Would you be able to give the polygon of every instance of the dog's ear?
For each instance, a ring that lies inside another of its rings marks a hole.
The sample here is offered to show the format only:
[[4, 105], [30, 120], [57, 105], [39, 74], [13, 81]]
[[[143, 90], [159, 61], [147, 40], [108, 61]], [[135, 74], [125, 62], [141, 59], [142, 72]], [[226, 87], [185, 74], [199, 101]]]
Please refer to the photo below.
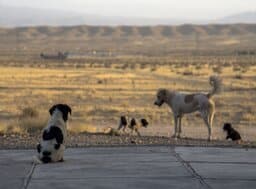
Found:
[[141, 123], [143, 127], [147, 127], [149, 123], [148, 122], [145, 118], [142, 118], [141, 121]]
[[162, 94], [165, 98], [167, 95], [167, 89], [162, 89]]
[[67, 112], [71, 114], [70, 115], [72, 114], [72, 110], [71, 107], [66, 104], [62, 105], [65, 107]]
[[69, 112], [71, 116], [72, 112], [72, 109], [66, 104], [60, 104], [60, 106], [59, 104], [57, 108], [62, 112], [63, 116], [63, 120], [66, 122], [68, 120], [68, 116]]
[[125, 116], [121, 116], [120, 121], [122, 125], [126, 126], [127, 124], [127, 120]]
[[55, 106], [52, 106], [49, 110], [50, 115], [52, 115], [57, 106], [58, 105], [53, 105]]
[[229, 123], [225, 123], [223, 127], [223, 130], [226, 131], [230, 130], [232, 127], [233, 126]]
[[132, 118], [130, 124], [132, 127], [136, 125], [137, 125], [135, 118]]

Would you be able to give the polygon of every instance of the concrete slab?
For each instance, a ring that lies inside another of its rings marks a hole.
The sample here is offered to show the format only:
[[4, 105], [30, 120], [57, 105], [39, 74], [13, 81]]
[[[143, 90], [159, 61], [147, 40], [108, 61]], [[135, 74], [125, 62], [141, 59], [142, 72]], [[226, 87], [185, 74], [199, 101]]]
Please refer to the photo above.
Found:
[[80, 189], [84, 188], [91, 189], [99, 189], [97, 188], [111, 189], [116, 188], [121, 189], [125, 189], [129, 188], [133, 189], [137, 188], [142, 189], [154, 189], [159, 188], [163, 189], [167, 188], [168, 189], [172, 188], [179, 189], [185, 189], [189, 188], [198, 189], [204, 188], [198, 183], [196, 179], [190, 178], [172, 178], [105, 178], [85, 179], [81, 179], [75, 180], [71, 179], [59, 180], [47, 180], [47, 182], [44, 180], [32, 180], [29, 186], [29, 189], [43, 189], [47, 188], [62, 189], [74, 189], [72, 188]]
[[216, 163], [212, 164], [206, 163], [191, 163], [191, 165], [197, 173], [203, 177], [203, 178], [220, 179], [235, 179], [233, 180], [239, 179], [256, 180], [256, 165], [240, 164], [230, 164]]
[[237, 180], [231, 179], [233, 180], [206, 180], [206, 184], [207, 182], [212, 188], [217, 189], [248, 189], [255, 189], [256, 187], [256, 181], [241, 180]]
[[[254, 159], [256, 153], [256, 149], [250, 149], [247, 151], [243, 149], [221, 148], [171, 147], [163, 146], [165, 147], [126, 147], [104, 148], [87, 148], [67, 149], [65, 156], [66, 161], [62, 163], [36, 165], [30, 175], [28, 175], [32, 167], [31, 160], [36, 150], [0, 150], [0, 189], [11, 188], [17, 189], [52, 188], [59, 188], [63, 189], [76, 188], [116, 188], [120, 189], [133, 188], [179, 188], [210, 188], [214, 189], [231, 188], [235, 189], [238, 188], [256, 188], [256, 163]], [[27, 181], [28, 184], [26, 188], [22, 188]]]
[[256, 165], [256, 150], [254, 149], [231, 148], [221, 148], [207, 147], [209, 148], [201, 147], [189, 147], [191, 148], [185, 147], [176, 147], [175, 150], [181, 157], [183, 159], [186, 161], [193, 162], [223, 162], [232, 163], [230, 162], [237, 163], [242, 162], [251, 163], [255, 163]]
[[12, 188], [13, 189], [19, 189], [23, 186], [24, 180], [26, 176], [29, 172], [32, 166], [31, 159], [32, 161], [32, 155], [34, 152], [34, 150], [0, 150], [0, 189]]
[[[65, 163], [49, 164], [38, 165], [35, 170], [32, 178], [36, 179], [41, 178], [45, 179], [50, 178], [96, 178], [123, 177], [127, 178], [134, 177], [132, 178], [143, 177], [150, 177], [155, 176], [162, 177], [169, 176], [167, 177], [176, 176], [192, 176], [177, 160], [173, 152], [172, 154], [171, 149], [166, 147], [169, 151], [169, 153], [162, 153], [158, 151], [156, 147], [150, 148], [141, 148], [141, 154], [137, 150], [139, 149], [133, 149], [135, 150], [130, 152], [131, 148], [123, 148], [117, 147], [119, 148], [104, 149], [106, 148], [92, 149], [87, 150], [69, 149], [67, 152], [65, 158], [66, 159]], [[63, 175], [64, 172], [69, 173], [73, 173], [71, 174]]]

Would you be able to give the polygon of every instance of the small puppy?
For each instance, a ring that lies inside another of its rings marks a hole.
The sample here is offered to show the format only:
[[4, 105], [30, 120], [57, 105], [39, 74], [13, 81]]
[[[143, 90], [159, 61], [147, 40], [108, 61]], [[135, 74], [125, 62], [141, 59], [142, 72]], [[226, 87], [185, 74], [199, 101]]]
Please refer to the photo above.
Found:
[[133, 130], [134, 131], [136, 132], [138, 136], [142, 136], [141, 135], [139, 131], [140, 128], [142, 127], [147, 128], [148, 124], [149, 124], [147, 120], [143, 118], [140, 121], [138, 125], [137, 122], [135, 118], [133, 118], [131, 119], [129, 125], [127, 119], [125, 116], [121, 116], [120, 119], [118, 130], [118, 131], [122, 129], [124, 133], [127, 127], [130, 129], [131, 129], [131, 133], [129, 134], [133, 134]]
[[139, 123], [138, 125], [135, 119], [136, 118], [132, 118], [128, 127], [131, 129], [131, 134], [132, 136], [134, 130], [136, 132], [138, 136], [142, 136], [141, 135], [139, 131], [140, 128], [142, 127], [147, 128], [148, 125], [148, 121], [146, 119], [142, 118]]
[[235, 130], [230, 123], [225, 123], [223, 127], [223, 129], [227, 134], [226, 139], [228, 140], [229, 138], [233, 140], [231, 141], [240, 141], [241, 139], [241, 137], [238, 131]]
[[67, 126], [68, 114], [71, 114], [72, 110], [71, 109], [68, 105], [64, 104], [56, 104], [50, 108], [49, 112], [51, 116], [46, 127], [43, 130], [42, 138], [40, 142], [37, 146], [38, 157], [37, 155], [38, 160], [44, 163], [56, 162], [60, 162], [63, 161], [63, 157], [65, 148], [65, 144], [67, 136]]
[[122, 129], [123, 127], [123, 131], [124, 133], [127, 126], [128, 122], [127, 123], [127, 118], [125, 116], [121, 116], [120, 119], [119, 124], [118, 131]]

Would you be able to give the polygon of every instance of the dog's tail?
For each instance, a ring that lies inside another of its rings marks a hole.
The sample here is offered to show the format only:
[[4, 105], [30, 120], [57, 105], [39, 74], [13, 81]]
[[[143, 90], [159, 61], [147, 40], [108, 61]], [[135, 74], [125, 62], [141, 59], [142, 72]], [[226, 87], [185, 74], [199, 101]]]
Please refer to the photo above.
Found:
[[212, 96], [221, 92], [221, 88], [222, 84], [221, 78], [220, 78], [217, 76], [210, 76], [209, 81], [209, 82], [212, 87], [212, 89], [207, 95], [208, 98], [211, 98]]

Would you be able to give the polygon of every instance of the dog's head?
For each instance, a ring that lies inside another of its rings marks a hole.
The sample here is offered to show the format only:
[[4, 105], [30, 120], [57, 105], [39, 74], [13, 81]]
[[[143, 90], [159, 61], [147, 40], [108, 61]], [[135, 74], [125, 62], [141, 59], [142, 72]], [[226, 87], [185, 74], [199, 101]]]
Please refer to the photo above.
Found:
[[232, 129], [232, 125], [229, 123], [225, 123], [223, 127], [223, 130], [226, 131], [230, 131]]
[[120, 124], [122, 124], [124, 126], [128, 125], [127, 124], [127, 120], [125, 116], [121, 116], [120, 119]]
[[64, 121], [66, 122], [68, 120], [68, 116], [69, 112], [71, 115], [72, 111], [72, 110], [68, 105], [64, 104], [57, 104], [53, 106], [52, 106], [49, 110], [50, 115], [54, 115], [52, 114], [54, 113], [56, 109], [62, 112], [62, 116]]
[[134, 128], [137, 124], [135, 118], [132, 118], [130, 122], [130, 126], [129, 124], [130, 128]]
[[139, 121], [141, 121], [141, 125], [146, 128], [147, 128], [148, 124], [149, 124], [147, 120], [144, 118], [143, 118]]
[[168, 91], [165, 89], [159, 89], [156, 95], [156, 102], [155, 100], [154, 105], [156, 105], [160, 107], [166, 100], [167, 98], [168, 93], [167, 95]]
[[127, 120], [125, 116], [121, 116], [120, 119], [118, 130], [119, 130], [124, 127], [127, 126]]
[[60, 161], [63, 156], [64, 150], [63, 139], [64, 141], [63, 134], [60, 128], [55, 126], [52, 126], [48, 128], [50, 129], [45, 129], [43, 132], [42, 138], [43, 140], [37, 146], [37, 152], [38, 150], [40, 160], [44, 163], [55, 162]]

